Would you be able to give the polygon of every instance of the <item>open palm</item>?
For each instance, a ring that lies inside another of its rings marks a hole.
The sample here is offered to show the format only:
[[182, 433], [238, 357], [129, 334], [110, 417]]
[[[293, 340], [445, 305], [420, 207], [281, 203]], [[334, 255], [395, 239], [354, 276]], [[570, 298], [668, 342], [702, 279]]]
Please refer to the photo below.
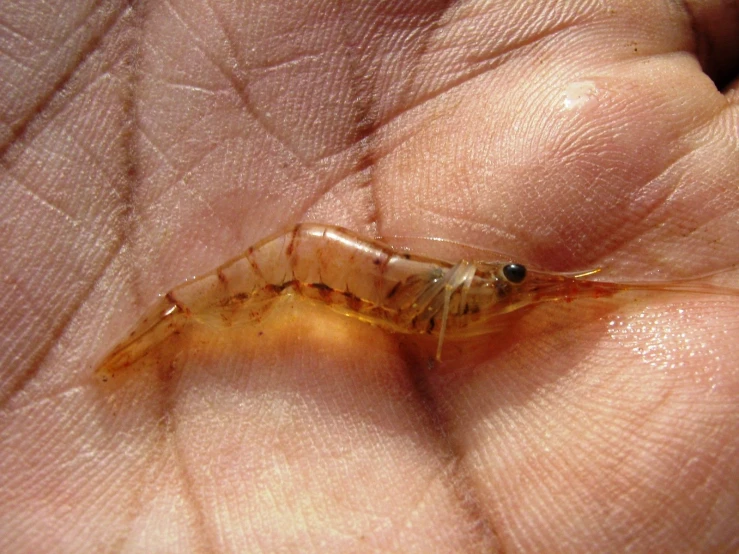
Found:
[[[490, 552], [735, 551], [739, 546], [739, 334], [737, 297], [663, 294], [539, 307], [473, 357], [451, 344], [441, 365], [419, 364], [410, 347], [380, 330], [307, 304], [287, 303], [264, 323], [259, 343], [224, 340], [199, 358], [184, 350], [182, 370], [140, 376], [112, 391], [91, 378], [95, 364], [157, 296], [187, 277], [208, 271], [257, 240], [301, 220], [340, 224], [368, 236], [436, 236], [507, 252], [523, 262], [554, 271], [604, 267], [612, 280], [674, 279], [710, 273], [739, 265], [739, 92], [730, 84], [720, 93], [701, 67], [723, 86], [737, 68], [739, 25], [725, 2], [692, 3], [471, 1], [467, 2], [91, 2], [27, 3], [13, 0], [3, 6], [2, 127], [0, 430], [0, 551], [7, 552]], [[739, 286], [736, 271], [722, 274], [725, 285]]]

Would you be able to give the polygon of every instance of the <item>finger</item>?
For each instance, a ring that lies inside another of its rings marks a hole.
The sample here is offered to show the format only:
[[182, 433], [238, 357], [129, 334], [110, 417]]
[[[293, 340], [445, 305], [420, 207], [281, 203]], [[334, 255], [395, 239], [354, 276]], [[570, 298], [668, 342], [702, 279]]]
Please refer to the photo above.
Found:
[[685, 0], [680, 3], [689, 16], [695, 40], [695, 53], [705, 72], [715, 82], [717, 87], [721, 89], [733, 82], [736, 78], [739, 71], [739, 3], [716, 0]]
[[[633, 279], [657, 267], [683, 268], [686, 259], [708, 271], [721, 268], [726, 259], [735, 255], [739, 231], [731, 218], [739, 201], [732, 185], [739, 177], [735, 125], [726, 101], [696, 62], [689, 18], [683, 11], [667, 9], [665, 5], [624, 3], [611, 10], [594, 10], [578, 16], [553, 10], [530, 14], [533, 23], [517, 36], [496, 35], [495, 48], [485, 41], [470, 44], [467, 58], [479, 62], [478, 72], [460, 76], [456, 66], [445, 75], [433, 74], [434, 82], [459, 78], [458, 84], [444, 91], [445, 104], [431, 100], [406, 117], [399, 117], [397, 134], [388, 133], [388, 143], [400, 136], [402, 142], [380, 162], [378, 171], [402, 177], [377, 186], [393, 201], [383, 205], [387, 233], [393, 234], [395, 222], [413, 235], [442, 236], [519, 254], [519, 259], [561, 271], [605, 264], [628, 269]], [[444, 73], [444, 57], [458, 51], [448, 43], [464, 35], [455, 25], [484, 34], [498, 24], [497, 13], [482, 11], [458, 22], [449, 17], [437, 48], [428, 47], [429, 57], [440, 51], [438, 63], [420, 64]]]

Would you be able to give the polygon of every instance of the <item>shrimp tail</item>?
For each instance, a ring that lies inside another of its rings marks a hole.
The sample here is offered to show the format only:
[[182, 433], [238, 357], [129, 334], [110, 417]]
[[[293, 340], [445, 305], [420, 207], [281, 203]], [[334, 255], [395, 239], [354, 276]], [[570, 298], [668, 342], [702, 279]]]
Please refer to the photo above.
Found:
[[157, 356], [149, 356], [159, 345], [182, 332], [183, 327], [182, 318], [189, 318], [189, 311], [178, 302], [169, 294], [162, 297], [144, 316], [130, 334], [104, 358], [94, 373], [102, 382], [106, 382], [119, 375], [132, 366], [140, 366], [142, 361], [151, 359], [152, 363], [159, 361]]

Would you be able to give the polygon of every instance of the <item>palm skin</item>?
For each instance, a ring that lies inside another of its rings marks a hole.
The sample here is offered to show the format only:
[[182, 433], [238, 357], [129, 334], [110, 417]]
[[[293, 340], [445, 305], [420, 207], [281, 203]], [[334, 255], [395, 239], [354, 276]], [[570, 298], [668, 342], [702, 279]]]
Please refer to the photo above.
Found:
[[[609, 8], [584, 2], [442, 2], [212, 3], [182, 1], [167, 3], [38, 4], [29, 17], [18, 2], [7, 5], [3, 81], [2, 329], [0, 409], [0, 552], [346, 552], [383, 551], [422, 552], [730, 552], [739, 547], [735, 516], [739, 509], [739, 333], [736, 298], [669, 294], [541, 306], [484, 345], [483, 354], [465, 358], [463, 346], [449, 345], [442, 364], [429, 368], [407, 352], [414, 349], [380, 330], [303, 303], [285, 304], [263, 323], [260, 341], [227, 341], [197, 357], [184, 348], [182, 370], [138, 376], [119, 389], [107, 390], [91, 377], [94, 365], [159, 293], [192, 275], [204, 273], [265, 235], [304, 219], [344, 225], [368, 236], [438, 236], [514, 254], [518, 260], [555, 271], [604, 266], [612, 279], [677, 279], [732, 268], [739, 264], [739, 155], [736, 86], [718, 92], [693, 55], [713, 46], [701, 60], [717, 79], [731, 75], [737, 32], [718, 5], [615, 3]], [[739, 286], [739, 273], [722, 273], [723, 285]]]

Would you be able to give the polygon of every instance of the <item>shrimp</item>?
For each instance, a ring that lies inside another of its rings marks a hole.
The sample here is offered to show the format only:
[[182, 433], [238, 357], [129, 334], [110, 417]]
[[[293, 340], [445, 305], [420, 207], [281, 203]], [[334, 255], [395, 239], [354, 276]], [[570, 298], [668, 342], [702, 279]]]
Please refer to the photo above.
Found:
[[258, 320], [272, 300], [288, 292], [324, 304], [338, 312], [378, 326], [393, 333], [432, 335], [438, 337], [436, 359], [440, 360], [444, 340], [491, 334], [505, 328], [505, 315], [544, 302], [609, 297], [623, 290], [651, 290], [739, 295], [739, 291], [688, 281], [660, 283], [613, 283], [585, 279], [598, 270], [573, 275], [531, 270], [518, 263], [462, 260], [454, 263], [402, 252], [375, 240], [367, 239], [340, 227], [322, 224], [298, 224], [290, 230], [264, 239], [211, 272], [184, 282], [160, 297], [128, 335], [100, 363], [95, 373], [103, 382], [122, 374], [154, 356], [158, 345], [183, 332], [188, 326], [200, 324], [218, 328]]

